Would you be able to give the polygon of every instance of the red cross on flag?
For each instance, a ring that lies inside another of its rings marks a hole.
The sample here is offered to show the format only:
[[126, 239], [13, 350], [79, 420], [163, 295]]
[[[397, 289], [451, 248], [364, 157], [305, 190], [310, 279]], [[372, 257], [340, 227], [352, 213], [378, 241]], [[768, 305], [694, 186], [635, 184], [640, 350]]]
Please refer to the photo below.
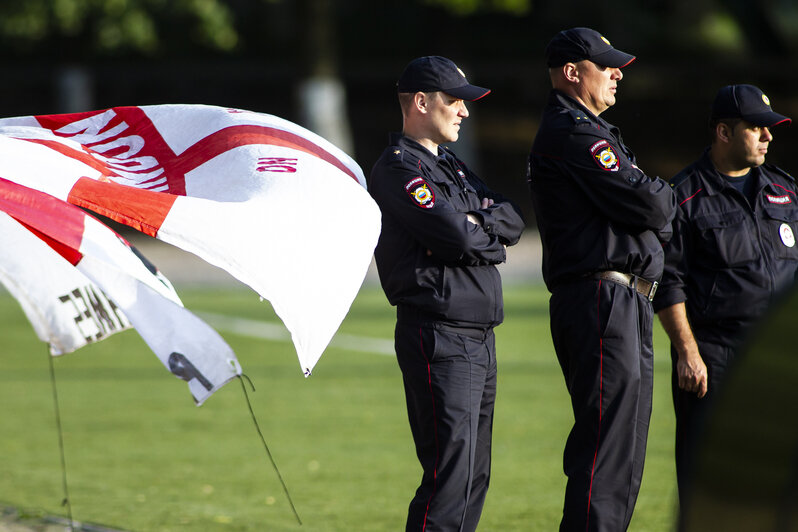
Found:
[[160, 105], [136, 107], [120, 107], [84, 113], [0, 119], [0, 176], [103, 215], [190, 252], [227, 271], [269, 301], [290, 332], [304, 373], [308, 376], [344, 318], [363, 281], [380, 231], [380, 211], [367, 192], [362, 170], [349, 156], [322, 138], [290, 122], [271, 115], [204, 105]]

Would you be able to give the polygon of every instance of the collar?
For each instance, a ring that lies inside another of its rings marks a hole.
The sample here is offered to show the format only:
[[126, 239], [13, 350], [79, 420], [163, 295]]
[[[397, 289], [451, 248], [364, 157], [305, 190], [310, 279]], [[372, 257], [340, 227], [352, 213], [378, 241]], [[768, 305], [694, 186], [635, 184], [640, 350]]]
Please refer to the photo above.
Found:
[[558, 89], [551, 89], [549, 96], [548, 106], [561, 107], [571, 110], [577, 110], [583, 112], [593, 121], [600, 125], [600, 126], [617, 134], [619, 130], [617, 127], [607, 122], [599, 116], [595, 115], [589, 110], [575, 99]]
[[456, 160], [456, 156], [446, 147], [442, 146], [438, 146], [438, 154], [434, 155], [429, 150], [413, 139], [401, 133], [397, 132], [390, 134], [389, 142], [392, 145], [398, 146], [412, 156], [417, 158], [424, 164], [431, 168], [435, 167], [440, 162], [448, 157]]
[[[717, 194], [727, 187], [734, 188], [723, 175], [715, 167], [709, 155], [711, 147], [707, 147], [698, 161], [697, 165], [703, 177], [705, 191], [709, 194]], [[760, 175], [760, 169], [757, 167], [751, 167], [750, 179], [757, 181]]]

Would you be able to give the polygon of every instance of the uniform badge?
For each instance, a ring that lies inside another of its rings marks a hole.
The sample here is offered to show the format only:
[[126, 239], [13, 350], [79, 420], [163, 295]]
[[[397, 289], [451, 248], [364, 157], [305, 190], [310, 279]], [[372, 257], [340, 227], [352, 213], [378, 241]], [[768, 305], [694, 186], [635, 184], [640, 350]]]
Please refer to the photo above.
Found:
[[435, 201], [434, 192], [423, 178], [417, 177], [406, 183], [405, 188], [408, 193], [415, 202], [422, 208], [429, 209], [433, 207]]
[[790, 248], [794, 247], [796, 242], [794, 234], [790, 225], [786, 223], [782, 223], [779, 228], [779, 234], [784, 245]]
[[605, 140], [601, 140], [590, 147], [591, 154], [599, 166], [601, 168], [607, 171], [618, 171], [620, 166], [618, 157], [610, 144]]
[[765, 195], [770, 203], [779, 204], [788, 204], [792, 202], [789, 195], [779, 196], [775, 196], [769, 194]]

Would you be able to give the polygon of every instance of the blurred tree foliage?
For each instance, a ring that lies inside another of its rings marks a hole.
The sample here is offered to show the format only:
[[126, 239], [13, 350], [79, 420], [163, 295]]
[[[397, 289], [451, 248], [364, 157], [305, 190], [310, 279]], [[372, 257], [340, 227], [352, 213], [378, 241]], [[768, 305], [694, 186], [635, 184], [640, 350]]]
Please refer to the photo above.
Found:
[[479, 12], [490, 11], [496, 11], [503, 12], [514, 15], [526, 15], [531, 9], [532, 0], [423, 0], [424, 3], [433, 6], [440, 6], [460, 15], [471, 15]]
[[[411, 44], [402, 37], [423, 37], [426, 44], [444, 39], [464, 41], [471, 36], [476, 50], [492, 54], [491, 43], [501, 44], [505, 53], [525, 52], [523, 44], [509, 47], [507, 39], [520, 39], [513, 27], [525, 27], [530, 40], [549, 38], [556, 30], [577, 25], [593, 26], [615, 38], [622, 33], [624, 46], [638, 50], [694, 55], [757, 54], [780, 56], [794, 52], [798, 43], [798, 3], [793, 0], [695, 0], [680, 2], [656, 0], [473, 0], [235, 0], [0, 0], [0, 42], [3, 54], [36, 56], [53, 55], [71, 60], [115, 56], [193, 55], [210, 53], [253, 55], [277, 45], [301, 54], [310, 45], [323, 53], [331, 47], [318, 43], [337, 35], [339, 40], [356, 39], [358, 48], [346, 52], [368, 54], [382, 50], [384, 45]], [[319, 23], [313, 13], [325, 12], [325, 23]]]
[[234, 24], [233, 12], [225, 0], [5, 0], [0, 5], [0, 34], [5, 44], [18, 52], [36, 52], [41, 46], [58, 42], [72, 46], [70, 50], [59, 50], [59, 52], [79, 56], [114, 53], [130, 51], [146, 55], [155, 53], [162, 49], [164, 36], [187, 27], [188, 33], [180, 33], [180, 38], [209, 48], [228, 51], [233, 49], [239, 44], [239, 36]]

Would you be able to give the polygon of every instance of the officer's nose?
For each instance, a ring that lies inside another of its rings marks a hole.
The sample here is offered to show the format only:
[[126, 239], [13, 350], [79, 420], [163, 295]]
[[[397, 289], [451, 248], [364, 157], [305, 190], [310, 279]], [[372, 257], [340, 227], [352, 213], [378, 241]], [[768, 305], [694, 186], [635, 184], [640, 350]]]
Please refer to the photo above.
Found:
[[614, 68], [613, 77], [613, 79], [620, 81], [623, 77], [623, 74], [620, 68]]
[[465, 103], [466, 102], [461, 100], [460, 103], [460, 109], [457, 115], [463, 118], [468, 118], [469, 114], [468, 110]]
[[769, 142], [773, 140], [773, 137], [768, 127], [764, 127], [762, 130], [762, 134], [760, 140], [763, 142]]

